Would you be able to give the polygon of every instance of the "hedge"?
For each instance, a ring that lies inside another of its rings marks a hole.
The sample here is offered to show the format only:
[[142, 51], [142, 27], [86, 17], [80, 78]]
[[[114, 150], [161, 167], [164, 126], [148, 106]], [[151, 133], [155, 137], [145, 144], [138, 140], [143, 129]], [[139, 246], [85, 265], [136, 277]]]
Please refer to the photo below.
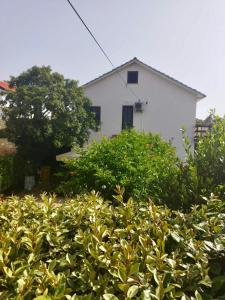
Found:
[[124, 204], [121, 190], [118, 195], [114, 197], [114, 204], [103, 199], [94, 193], [61, 203], [43, 194], [41, 202], [30, 196], [21, 199], [14, 197], [3, 200], [0, 206], [0, 299], [107, 299], [180, 299], [185, 300], [198, 299], [224, 299], [225, 280], [224, 261], [225, 232], [224, 228], [225, 204], [219, 200], [212, 199], [200, 206], [194, 206], [189, 214], [154, 205], [152, 201], [146, 202], [129, 200]]

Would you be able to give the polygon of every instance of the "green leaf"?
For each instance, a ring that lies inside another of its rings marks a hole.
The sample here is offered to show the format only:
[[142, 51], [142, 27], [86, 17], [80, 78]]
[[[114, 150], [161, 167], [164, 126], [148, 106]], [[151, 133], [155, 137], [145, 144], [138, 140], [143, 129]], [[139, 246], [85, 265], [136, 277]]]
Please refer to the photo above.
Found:
[[34, 300], [52, 300], [52, 298], [50, 296], [42, 295], [41, 296], [35, 297]]
[[151, 300], [152, 298], [151, 289], [145, 289], [142, 294], [143, 300]]
[[170, 258], [167, 260], [170, 266], [174, 269], [176, 266], [176, 261]]
[[52, 259], [48, 266], [48, 269], [51, 273], [53, 271], [55, 267], [57, 262], [55, 258], [53, 261]]
[[134, 285], [130, 287], [127, 292], [127, 297], [129, 298], [133, 298], [138, 293], [139, 289], [140, 288], [136, 285]]
[[69, 253], [66, 254], [66, 259], [69, 264], [72, 265], [73, 263], [73, 256]]
[[25, 271], [28, 267], [29, 266], [26, 265], [22, 266], [19, 268], [15, 270], [14, 274], [17, 276], [23, 272], [24, 272], [24, 269]]
[[154, 279], [158, 286], [160, 283], [160, 278], [158, 276], [156, 268], [155, 270], [154, 268], [153, 273]]
[[202, 300], [202, 297], [200, 293], [196, 290], [195, 293], [196, 300]]
[[128, 243], [126, 240], [123, 239], [120, 241], [122, 248], [127, 249]]
[[199, 284], [206, 285], [204, 286], [211, 287], [212, 286], [212, 282], [209, 276], [207, 274], [204, 279], [199, 282]]
[[18, 286], [17, 291], [18, 293], [22, 293], [23, 289], [26, 284], [26, 281], [22, 278], [18, 279], [17, 282]]
[[103, 297], [105, 300], [118, 300], [118, 299], [115, 295], [111, 294], [104, 294]]
[[170, 285], [168, 286], [164, 289], [164, 293], [167, 293], [174, 289], [176, 287], [174, 285]]
[[139, 272], [140, 263], [133, 263], [130, 267], [129, 275], [131, 275], [135, 274]]
[[205, 244], [208, 249], [209, 247], [209, 250], [213, 249], [214, 251], [215, 247], [214, 244], [212, 242], [208, 241], [204, 241], [204, 245]]
[[118, 276], [122, 282], [126, 283], [127, 277], [126, 273], [126, 269], [124, 265], [121, 264], [119, 267], [118, 274]]
[[177, 242], [179, 243], [181, 241], [181, 237], [175, 232], [173, 230], [170, 234], [173, 239]]
[[121, 291], [126, 292], [127, 292], [127, 291], [129, 287], [129, 286], [130, 285], [121, 283], [117, 285], [119, 286], [118, 287]]
[[63, 283], [58, 286], [57, 287], [55, 291], [55, 296], [64, 296], [65, 287], [65, 283]]
[[28, 264], [29, 264], [34, 260], [35, 256], [35, 254], [34, 253], [30, 253], [29, 257], [28, 258]]
[[3, 267], [3, 269], [6, 275], [11, 278], [13, 273], [11, 269], [7, 267]]

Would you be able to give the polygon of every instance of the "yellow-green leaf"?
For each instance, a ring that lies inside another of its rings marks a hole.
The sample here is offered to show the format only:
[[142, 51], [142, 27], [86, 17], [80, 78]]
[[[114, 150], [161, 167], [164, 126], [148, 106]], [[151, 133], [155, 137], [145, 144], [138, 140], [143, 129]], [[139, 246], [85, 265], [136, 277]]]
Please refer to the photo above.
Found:
[[139, 288], [137, 285], [134, 285], [130, 287], [127, 292], [127, 296], [128, 298], [132, 298], [135, 297], [138, 292]]

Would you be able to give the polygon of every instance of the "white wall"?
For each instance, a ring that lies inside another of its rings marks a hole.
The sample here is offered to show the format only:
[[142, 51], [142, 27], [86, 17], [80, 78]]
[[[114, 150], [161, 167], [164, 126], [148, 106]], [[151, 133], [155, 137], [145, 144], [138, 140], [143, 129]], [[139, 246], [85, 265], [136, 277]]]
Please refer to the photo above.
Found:
[[[130, 89], [134, 91], [145, 104], [143, 113], [134, 111], [134, 128], [139, 131], [143, 130], [147, 132], [151, 131], [160, 134], [166, 140], [173, 139], [173, 145], [177, 148], [177, 152], [180, 157], [184, 157], [184, 153], [182, 137], [180, 129], [184, 125], [193, 144], [193, 139], [196, 111], [196, 96], [192, 93], [183, 88], [152, 72], [150, 72], [143, 67], [136, 63], [134, 63], [122, 69], [120, 73], [127, 82], [127, 70], [139, 72], [138, 84], [129, 84]], [[101, 106], [101, 131], [91, 133], [90, 140], [98, 139], [103, 135], [110, 137], [120, 132], [122, 127], [122, 105], [133, 105], [137, 100], [130, 92], [128, 88], [124, 85], [117, 73], [113, 74], [85, 87], [85, 93], [92, 101], [93, 105]]]

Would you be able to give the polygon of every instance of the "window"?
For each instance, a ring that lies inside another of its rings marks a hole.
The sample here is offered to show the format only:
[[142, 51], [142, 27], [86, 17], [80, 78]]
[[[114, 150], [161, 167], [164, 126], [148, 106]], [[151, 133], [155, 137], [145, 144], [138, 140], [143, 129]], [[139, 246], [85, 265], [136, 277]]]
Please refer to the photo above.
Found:
[[94, 113], [95, 120], [96, 126], [95, 130], [98, 131], [99, 128], [101, 123], [101, 107], [99, 106], [91, 106], [91, 112]]
[[128, 129], [133, 128], [133, 106], [123, 106], [122, 111], [122, 129]]
[[137, 84], [138, 82], [138, 71], [128, 71], [127, 76], [127, 83], [130, 84]]

